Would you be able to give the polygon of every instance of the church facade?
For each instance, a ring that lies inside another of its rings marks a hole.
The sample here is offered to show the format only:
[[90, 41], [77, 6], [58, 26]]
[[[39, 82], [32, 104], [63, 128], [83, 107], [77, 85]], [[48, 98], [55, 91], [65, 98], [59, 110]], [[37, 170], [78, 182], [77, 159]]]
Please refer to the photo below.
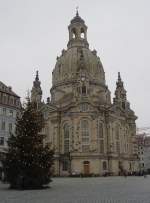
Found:
[[46, 122], [46, 126], [43, 132], [46, 136], [45, 142], [49, 144], [55, 151], [54, 174], [59, 176], [79, 174], [90, 175], [90, 174], [101, 175], [108, 173], [115, 175], [126, 172], [132, 172], [138, 170], [137, 146], [135, 141], [136, 137], [136, 126], [135, 121], [137, 118], [131, 109], [130, 104], [127, 100], [126, 91], [119, 72], [116, 84], [115, 96], [112, 103], [110, 92], [106, 84], [103, 66], [97, 54], [96, 50], [90, 51], [87, 39], [87, 27], [84, 21], [77, 12], [75, 17], [71, 21], [68, 27], [69, 33], [69, 41], [67, 45], [67, 50], [62, 50], [61, 56], [57, 57], [57, 61], [54, 69], [52, 73], [52, 86], [50, 92], [52, 97], [47, 99], [47, 104], [41, 103], [42, 93], [39, 78], [37, 73], [31, 93], [32, 101], [38, 102], [41, 109], [42, 109]]

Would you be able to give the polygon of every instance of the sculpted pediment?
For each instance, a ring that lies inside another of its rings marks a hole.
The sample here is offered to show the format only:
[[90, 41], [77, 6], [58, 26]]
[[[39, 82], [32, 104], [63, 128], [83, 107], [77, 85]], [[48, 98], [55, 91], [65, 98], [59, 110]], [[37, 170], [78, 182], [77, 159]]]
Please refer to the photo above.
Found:
[[65, 112], [71, 112], [69, 113], [73, 112], [71, 113], [76, 112], [97, 112], [98, 113], [99, 112], [97, 108], [92, 105], [91, 103], [87, 102], [82, 102], [78, 103], [74, 103], [71, 105], [67, 107], [67, 111]]
[[51, 104], [46, 104], [42, 106], [41, 111], [44, 112], [53, 112], [58, 110], [59, 109], [55, 106]]

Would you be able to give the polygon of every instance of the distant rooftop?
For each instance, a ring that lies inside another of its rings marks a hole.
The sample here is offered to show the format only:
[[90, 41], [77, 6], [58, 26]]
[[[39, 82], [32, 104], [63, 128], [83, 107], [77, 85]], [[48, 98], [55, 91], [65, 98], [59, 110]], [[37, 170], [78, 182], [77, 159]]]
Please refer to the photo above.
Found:
[[2, 82], [0, 80], [0, 92], [2, 92], [16, 97], [20, 98], [16, 93], [12, 91], [12, 87], [11, 86], [7, 86]]
[[140, 135], [145, 134], [146, 136], [150, 136], [150, 127], [145, 127], [141, 128], [137, 128], [137, 135]]

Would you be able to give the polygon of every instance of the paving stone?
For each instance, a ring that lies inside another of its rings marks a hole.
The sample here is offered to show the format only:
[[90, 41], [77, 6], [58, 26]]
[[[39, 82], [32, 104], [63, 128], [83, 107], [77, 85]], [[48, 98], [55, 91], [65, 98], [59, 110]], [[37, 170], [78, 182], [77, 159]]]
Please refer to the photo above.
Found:
[[150, 203], [150, 175], [146, 178], [140, 177], [126, 177], [128, 178], [121, 177], [112, 177], [80, 178], [53, 178], [53, 182], [50, 184], [50, 188], [43, 190], [35, 190], [23, 191], [9, 190], [7, 184], [0, 183], [0, 203]]

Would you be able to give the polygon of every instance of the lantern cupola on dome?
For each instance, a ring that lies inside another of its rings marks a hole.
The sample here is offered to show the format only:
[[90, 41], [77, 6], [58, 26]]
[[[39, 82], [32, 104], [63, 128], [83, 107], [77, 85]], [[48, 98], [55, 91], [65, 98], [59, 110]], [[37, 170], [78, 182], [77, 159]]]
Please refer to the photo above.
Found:
[[68, 48], [75, 47], [79, 46], [82, 47], [88, 48], [89, 46], [88, 42], [87, 41], [87, 26], [86, 26], [84, 21], [79, 15], [78, 11], [77, 9], [76, 15], [71, 21], [69, 26], [68, 27], [69, 33], [69, 37]]

